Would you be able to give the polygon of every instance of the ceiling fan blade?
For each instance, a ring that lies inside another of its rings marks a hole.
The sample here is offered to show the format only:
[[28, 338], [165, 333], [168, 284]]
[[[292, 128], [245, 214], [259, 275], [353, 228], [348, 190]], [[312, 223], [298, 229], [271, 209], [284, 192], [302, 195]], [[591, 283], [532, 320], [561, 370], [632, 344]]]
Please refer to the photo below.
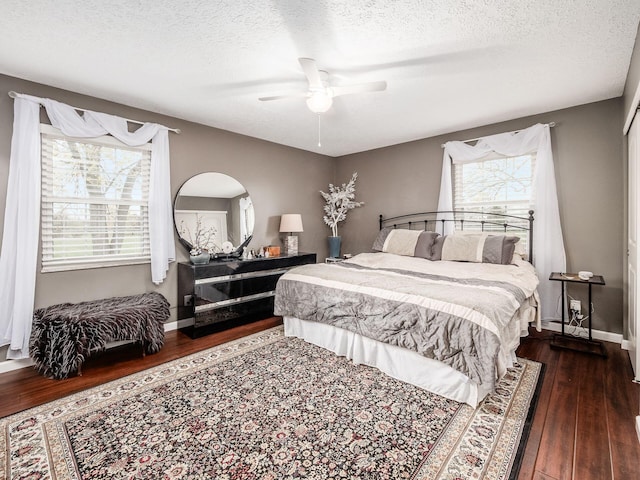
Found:
[[331, 89], [333, 93], [333, 97], [350, 94], [369, 92], [382, 91], [386, 90], [387, 86], [387, 81], [378, 81], [376, 82], [370, 82], [366, 83], [349, 85], [339, 86], [332, 86]]
[[324, 88], [315, 60], [308, 58], [298, 58], [299, 62], [308, 81], [311, 89], [320, 89]]
[[291, 98], [303, 98], [309, 96], [307, 95], [309, 94], [300, 92], [301, 93], [294, 93], [282, 95], [273, 96], [261, 97], [258, 98], [259, 101], [269, 101], [282, 99]]

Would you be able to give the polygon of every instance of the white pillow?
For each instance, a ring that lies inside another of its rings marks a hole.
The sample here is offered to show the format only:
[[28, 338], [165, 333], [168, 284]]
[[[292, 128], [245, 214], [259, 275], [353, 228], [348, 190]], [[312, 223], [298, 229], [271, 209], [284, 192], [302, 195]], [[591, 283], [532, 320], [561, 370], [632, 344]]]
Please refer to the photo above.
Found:
[[420, 235], [423, 232], [418, 230], [394, 229], [389, 232], [386, 238], [382, 250], [383, 252], [408, 256], [414, 256], [415, 249]]
[[517, 255], [524, 260], [528, 260], [528, 252], [523, 242], [521, 242], [523, 241], [517, 242], [515, 246], [514, 255]]
[[442, 260], [455, 261], [466, 261], [470, 262], [481, 263], [483, 259], [483, 252], [485, 241], [488, 234], [479, 232], [475, 234], [451, 235], [445, 238], [442, 250]]

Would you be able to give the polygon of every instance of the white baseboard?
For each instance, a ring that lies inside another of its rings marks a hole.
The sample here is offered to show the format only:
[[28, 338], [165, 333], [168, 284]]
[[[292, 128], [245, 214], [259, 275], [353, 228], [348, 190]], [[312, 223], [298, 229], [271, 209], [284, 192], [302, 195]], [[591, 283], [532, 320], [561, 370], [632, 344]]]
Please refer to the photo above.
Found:
[[638, 437], [639, 443], [640, 441], [640, 415], [638, 416], [636, 416], [636, 429]]
[[[32, 367], [34, 364], [33, 359], [27, 358], [26, 359], [12, 360], [12, 359], [0, 362], [0, 374], [5, 373], [23, 368]], [[165, 333], [174, 330], [179, 329], [193, 325], [195, 319], [191, 318], [186, 319], [164, 323], [164, 327]], [[133, 342], [129, 341], [117, 341], [115, 342], [109, 342], [106, 346], [107, 349], [113, 348]]]
[[194, 318], [187, 318], [189, 319], [185, 319], [172, 322], [165, 323], [165, 332], [171, 331], [173, 330], [180, 329], [193, 325], [194, 321]]
[[[622, 334], [618, 334], [604, 331], [596, 330], [592, 330], [592, 338], [597, 340], [606, 341], [619, 344], [624, 348], [623, 342], [627, 342], [623, 338]], [[561, 322], [546, 321], [542, 321], [542, 328], [548, 330], [556, 332], [562, 332]], [[567, 327], [565, 326], [565, 332]], [[628, 346], [628, 341], [626, 345]]]
[[12, 360], [7, 360], [3, 362], [0, 362], [0, 374], [16, 370], [33, 366], [34, 364], [33, 360], [29, 358], [24, 359]]

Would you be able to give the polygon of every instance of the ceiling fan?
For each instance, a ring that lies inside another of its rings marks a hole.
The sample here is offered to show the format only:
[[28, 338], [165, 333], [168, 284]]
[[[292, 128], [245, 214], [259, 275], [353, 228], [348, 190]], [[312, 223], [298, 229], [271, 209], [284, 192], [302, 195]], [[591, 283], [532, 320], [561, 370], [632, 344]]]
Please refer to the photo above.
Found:
[[332, 106], [333, 98], [344, 95], [368, 92], [383, 91], [388, 87], [386, 81], [380, 81], [349, 85], [331, 86], [328, 82], [328, 72], [319, 70], [314, 59], [308, 58], [298, 58], [299, 62], [307, 79], [309, 86], [308, 91], [275, 96], [263, 97], [258, 98], [261, 101], [267, 101], [298, 97], [306, 97], [306, 102], [309, 109], [313, 112], [318, 114], [326, 112]]

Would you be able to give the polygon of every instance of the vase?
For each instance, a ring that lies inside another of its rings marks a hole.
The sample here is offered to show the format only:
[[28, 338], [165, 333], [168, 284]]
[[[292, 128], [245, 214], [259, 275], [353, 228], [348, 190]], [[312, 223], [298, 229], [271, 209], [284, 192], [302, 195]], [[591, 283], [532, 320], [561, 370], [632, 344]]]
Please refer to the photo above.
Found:
[[340, 258], [341, 238], [340, 236], [330, 236], [328, 237], [329, 243], [329, 256], [333, 258]]
[[195, 265], [199, 265], [208, 264], [210, 259], [210, 256], [208, 252], [204, 252], [198, 255], [190, 255], [190, 261]]

